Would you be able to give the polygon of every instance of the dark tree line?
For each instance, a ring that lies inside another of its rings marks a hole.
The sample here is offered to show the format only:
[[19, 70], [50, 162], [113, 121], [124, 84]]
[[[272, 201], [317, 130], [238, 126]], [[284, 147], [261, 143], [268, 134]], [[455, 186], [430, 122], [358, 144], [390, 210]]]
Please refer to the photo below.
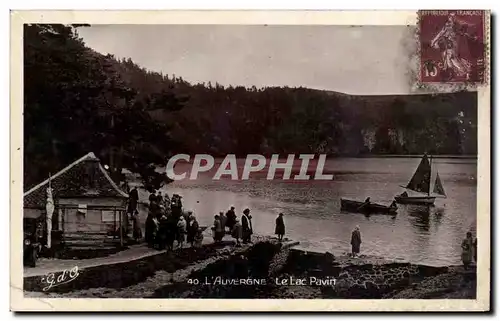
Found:
[[54, 173], [76, 159], [91, 151], [111, 166], [110, 170], [115, 180], [121, 180], [122, 168], [127, 168], [134, 172], [139, 173], [147, 186], [158, 186], [163, 183], [164, 177], [155, 172], [156, 165], [164, 165], [167, 149], [173, 146], [167, 124], [156, 121], [151, 114], [158, 110], [166, 112], [179, 110], [184, 103], [183, 99], [172, 97], [171, 93], [165, 90], [142, 96], [138, 89], [130, 86], [124, 78], [113, 57], [101, 55], [86, 47], [82, 40], [78, 37], [75, 26], [51, 25], [25, 25], [24, 32], [24, 181], [27, 188], [46, 178], [49, 172]]
[[477, 94], [464, 92], [438, 95], [356, 96], [304, 88], [223, 86], [217, 83], [191, 84], [179, 77], [146, 70], [129, 59], [119, 60], [110, 55], [104, 56], [87, 47], [78, 36], [76, 26], [50, 25], [26, 25], [24, 31], [24, 149], [25, 187], [30, 187], [89, 151], [93, 151], [103, 160], [108, 160], [115, 179], [120, 180], [121, 169], [125, 168], [140, 174], [146, 186], [157, 187], [164, 182], [164, 177], [155, 172], [156, 165], [164, 165], [168, 157], [174, 153], [209, 153], [218, 157], [232, 152], [242, 156], [251, 153], [323, 153], [340, 156], [358, 156], [370, 154], [419, 154], [425, 152], [437, 154], [477, 154]]

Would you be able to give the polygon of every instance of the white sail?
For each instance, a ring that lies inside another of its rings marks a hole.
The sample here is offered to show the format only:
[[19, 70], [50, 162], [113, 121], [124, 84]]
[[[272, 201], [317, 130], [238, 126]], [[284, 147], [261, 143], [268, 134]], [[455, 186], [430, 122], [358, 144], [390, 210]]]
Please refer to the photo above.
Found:
[[430, 191], [429, 196], [432, 192], [432, 196], [436, 197], [440, 196], [442, 197], [446, 197], [446, 193], [445, 193], [443, 185], [438, 172], [437, 167], [432, 161], [432, 156], [431, 159], [431, 181], [432, 183], [430, 187]]

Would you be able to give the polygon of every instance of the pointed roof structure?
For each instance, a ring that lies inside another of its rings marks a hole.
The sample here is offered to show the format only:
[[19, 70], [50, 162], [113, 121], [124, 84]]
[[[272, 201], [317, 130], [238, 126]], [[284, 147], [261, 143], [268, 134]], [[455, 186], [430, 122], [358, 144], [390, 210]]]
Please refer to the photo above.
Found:
[[[50, 180], [53, 191], [53, 195], [55, 203], [60, 198], [80, 198], [89, 197], [98, 198], [103, 197], [124, 198], [128, 198], [127, 194], [119, 188], [109, 175], [93, 152], [90, 152], [55, 174], [51, 176]], [[46, 201], [46, 189], [48, 186], [49, 178], [29, 190], [23, 194], [25, 208], [37, 208], [44, 209]]]

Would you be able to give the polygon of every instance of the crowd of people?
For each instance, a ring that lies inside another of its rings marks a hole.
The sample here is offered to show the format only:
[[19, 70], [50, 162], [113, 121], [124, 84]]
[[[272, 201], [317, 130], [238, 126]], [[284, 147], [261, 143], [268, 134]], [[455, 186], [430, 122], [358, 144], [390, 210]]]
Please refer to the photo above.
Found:
[[[253, 231], [252, 215], [250, 213], [250, 209], [246, 208], [242, 213], [240, 221], [235, 211], [235, 207], [231, 206], [229, 210], [225, 214], [222, 211], [218, 214], [214, 216], [214, 221], [212, 229], [213, 233], [214, 242], [221, 242], [224, 235], [229, 234], [236, 240], [236, 246], [241, 246], [241, 243], [252, 243], [251, 238]], [[283, 224], [283, 235], [284, 233], [284, 222]]]
[[[149, 197], [149, 212], [146, 220], [145, 239], [149, 246], [161, 249], [173, 249], [174, 243], [177, 242], [179, 248], [182, 248], [187, 236], [187, 242], [194, 246], [199, 245], [203, 239], [202, 232], [193, 211], [188, 211], [187, 214], [182, 211], [182, 205], [181, 196], [174, 194], [171, 200], [166, 193], [163, 196], [159, 190], [158, 193], [152, 192]], [[211, 227], [213, 238], [215, 243], [220, 243], [226, 234], [230, 234], [235, 241], [237, 246], [241, 246], [241, 244], [251, 243], [251, 237], [253, 233], [252, 215], [250, 213], [250, 209], [246, 208], [241, 215], [241, 219], [237, 216], [234, 205], [225, 213], [222, 211], [214, 216], [213, 226]], [[129, 212], [133, 214], [134, 238], [141, 238], [136, 206], [138, 201], [137, 187], [130, 191]], [[351, 235], [351, 255], [354, 257], [360, 254], [361, 238], [360, 226], [356, 226]], [[280, 212], [275, 221], [275, 232], [280, 242], [284, 240], [285, 230], [284, 214]]]
[[[163, 196], [161, 191], [156, 192], [154, 190], [149, 196], [149, 209], [145, 224], [145, 232], [144, 239], [149, 247], [160, 249], [173, 249], [176, 242], [178, 248], [182, 248], [186, 241], [193, 246], [200, 246], [203, 239], [202, 231], [193, 211], [184, 212], [182, 208], [182, 197], [176, 194], [170, 199], [166, 192]], [[214, 216], [213, 226], [211, 227], [213, 238], [215, 243], [220, 243], [227, 233], [235, 240], [236, 246], [252, 242], [253, 228], [252, 216], [248, 208], [244, 209], [240, 217], [236, 214], [234, 205], [225, 213], [222, 211]], [[137, 241], [142, 240], [142, 232], [140, 225], [137, 205], [138, 207], [139, 197], [136, 186], [129, 193], [129, 199], [127, 211], [131, 218], [133, 229], [133, 238]], [[276, 224], [275, 233], [277, 234], [279, 241], [282, 241], [285, 234], [285, 226], [283, 213], [280, 213], [276, 219]]]

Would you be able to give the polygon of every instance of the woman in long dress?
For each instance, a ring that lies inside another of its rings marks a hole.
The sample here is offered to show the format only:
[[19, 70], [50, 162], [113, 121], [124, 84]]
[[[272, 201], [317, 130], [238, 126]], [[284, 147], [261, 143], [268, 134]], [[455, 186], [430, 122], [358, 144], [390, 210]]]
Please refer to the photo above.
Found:
[[353, 232], [352, 233], [351, 240], [352, 252], [352, 256], [354, 257], [360, 253], [361, 237], [359, 226], [356, 226]]
[[461, 246], [462, 250], [462, 260], [464, 269], [466, 270], [470, 267], [469, 266], [472, 261], [473, 253], [473, 243], [472, 234], [471, 232], [467, 232], [466, 237], [462, 242]]
[[283, 217], [283, 213], [280, 213], [276, 219], [275, 234], [279, 235], [278, 236], [278, 240], [281, 241], [283, 240], [283, 237], [285, 233], [285, 226]]

